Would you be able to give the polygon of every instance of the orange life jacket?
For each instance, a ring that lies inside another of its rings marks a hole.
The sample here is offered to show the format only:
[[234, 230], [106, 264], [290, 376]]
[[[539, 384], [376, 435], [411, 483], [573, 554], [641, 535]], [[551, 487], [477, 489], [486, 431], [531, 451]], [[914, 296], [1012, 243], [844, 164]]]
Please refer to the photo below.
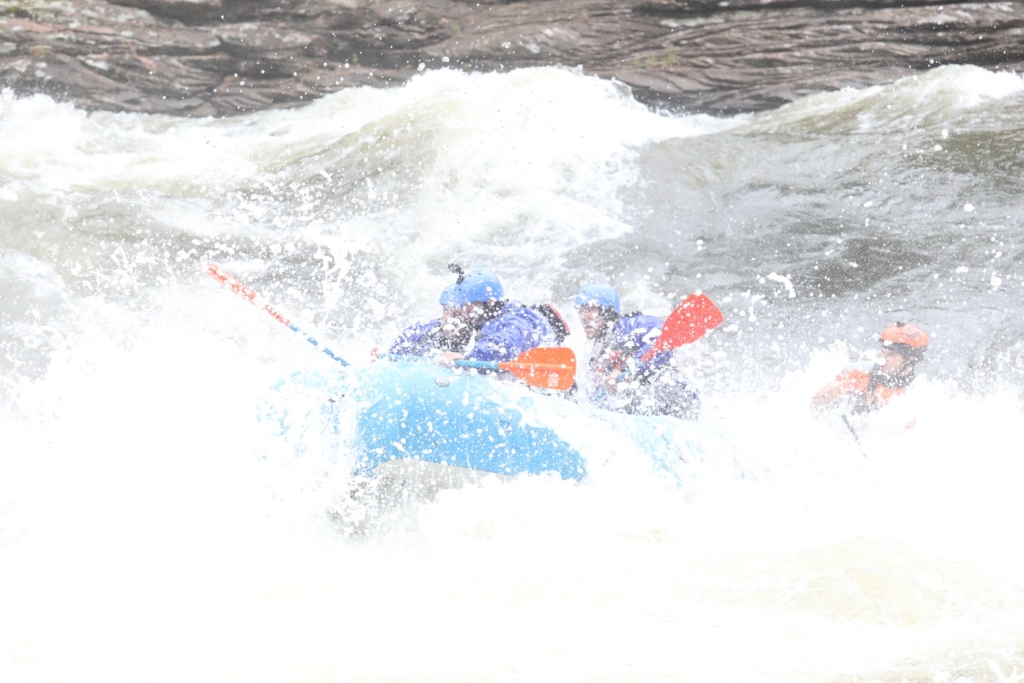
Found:
[[899, 380], [897, 385], [886, 385], [882, 376], [856, 369], [852, 369], [843, 372], [834, 379], [834, 384], [839, 386], [845, 395], [853, 399], [852, 413], [859, 413], [873, 411], [885, 406], [893, 397], [904, 394], [906, 387], [913, 375]]

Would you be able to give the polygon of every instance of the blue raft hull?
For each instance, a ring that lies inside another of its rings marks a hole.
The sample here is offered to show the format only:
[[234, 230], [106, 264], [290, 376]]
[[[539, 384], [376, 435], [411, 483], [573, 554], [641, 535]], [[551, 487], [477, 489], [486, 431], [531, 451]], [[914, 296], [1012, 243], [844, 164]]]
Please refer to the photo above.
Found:
[[698, 474], [692, 466], [712, 462], [734, 463], [735, 450], [721, 434], [669, 417], [642, 417], [613, 413], [569, 401], [560, 395], [534, 390], [517, 382], [444, 368], [427, 362], [379, 362], [365, 368], [334, 373], [299, 373], [279, 384], [263, 415], [295, 444], [297, 453], [320, 452], [346, 445], [345, 451], [353, 454], [351, 474], [373, 478], [383, 473], [399, 479], [450, 481], [452, 485], [490, 474], [501, 476], [553, 474], [565, 480], [580, 481], [588, 475], [588, 463], [579, 450], [583, 444], [597, 460], [590, 467], [603, 467], [612, 459], [638, 457], [673, 477], [680, 484]]
[[502, 475], [557, 473], [562, 479], [581, 480], [586, 474], [586, 464], [579, 452], [549, 428], [530, 421], [525, 415], [544, 410], [546, 402], [565, 400], [488, 377], [451, 371], [423, 363], [377, 363], [371, 370], [359, 373], [361, 381], [357, 391], [356, 440], [362, 455], [355, 468], [354, 474], [370, 475], [382, 463], [404, 458]]

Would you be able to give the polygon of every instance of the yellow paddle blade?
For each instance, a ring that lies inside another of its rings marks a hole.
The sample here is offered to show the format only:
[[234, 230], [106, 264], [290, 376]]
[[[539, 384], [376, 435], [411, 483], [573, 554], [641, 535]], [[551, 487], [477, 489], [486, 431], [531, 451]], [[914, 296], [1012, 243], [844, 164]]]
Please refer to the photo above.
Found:
[[571, 388], [575, 383], [576, 357], [571, 349], [559, 347], [540, 347], [526, 351], [513, 361], [499, 363], [500, 369], [511, 373], [528, 384], [535, 387], [565, 391]]

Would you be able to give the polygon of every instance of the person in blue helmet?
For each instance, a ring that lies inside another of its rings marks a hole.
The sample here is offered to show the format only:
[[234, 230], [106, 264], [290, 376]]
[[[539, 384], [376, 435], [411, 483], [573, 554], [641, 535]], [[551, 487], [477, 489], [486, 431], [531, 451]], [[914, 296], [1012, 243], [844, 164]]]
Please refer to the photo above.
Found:
[[451, 284], [443, 290], [439, 299], [442, 309], [442, 317], [423, 322], [416, 323], [406, 329], [390, 346], [388, 353], [402, 355], [422, 356], [437, 355], [447, 352], [463, 352], [472, 339], [472, 329], [461, 320], [460, 304], [456, 303], [456, 284]]
[[645, 362], [642, 358], [652, 347], [660, 334], [665, 319], [636, 312], [622, 315], [619, 295], [612, 285], [598, 283], [583, 286], [573, 299], [587, 339], [594, 343], [588, 364], [589, 376], [584, 385], [592, 402], [605, 408], [639, 415], [667, 415], [685, 419], [696, 419], [700, 408], [699, 396], [674, 363], [671, 351], [660, 352]]
[[507, 361], [534, 347], [560, 345], [568, 333], [568, 327], [550, 304], [528, 306], [505, 298], [503, 287], [495, 274], [487, 270], [477, 270], [466, 274], [459, 266], [452, 264], [448, 268], [457, 275], [457, 282], [443, 290], [440, 300], [443, 309], [442, 318], [414, 325], [404, 331], [389, 348], [390, 353], [408, 355], [438, 355], [442, 363], [450, 364], [459, 359], [490, 361]]

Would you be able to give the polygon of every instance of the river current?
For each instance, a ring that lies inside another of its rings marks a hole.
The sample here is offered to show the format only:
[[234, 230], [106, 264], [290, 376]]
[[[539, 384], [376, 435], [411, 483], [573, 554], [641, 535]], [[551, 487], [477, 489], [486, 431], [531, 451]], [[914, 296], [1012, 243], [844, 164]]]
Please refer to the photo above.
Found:
[[[620, 85], [556, 67], [484, 75], [435, 70], [391, 90], [351, 89], [299, 108], [216, 120], [81, 111], [44, 97], [0, 96], [0, 678], [4, 681], [857, 681], [1020, 681], [1024, 667], [1024, 551], [1019, 540], [1024, 431], [1024, 79], [962, 65], [919, 72], [889, 85], [809, 96], [773, 111], [727, 118], [650, 111]], [[562, 434], [602, 467], [581, 484], [543, 477], [483, 482], [395, 508], [366, 534], [344, 533], [327, 513], [347, 488], [352, 453], [311, 422], [282, 439], [259, 417], [275, 383], [297, 371], [335, 372], [330, 360], [202, 274], [202, 260], [220, 262], [357, 366], [411, 321], [436, 316], [449, 262], [493, 269], [516, 300], [555, 302], [575, 328], [569, 344], [586, 351], [569, 300], [580, 284], [605, 279], [618, 287], [625, 307], [663, 315], [695, 289], [706, 292], [725, 312], [724, 325], [679, 353], [705, 398], [699, 425], [729, 443], [728, 467], [705, 466], [681, 483], [659, 475], [641, 454], [565, 423]], [[892, 414], [862, 423], [859, 446], [841, 422], [811, 414], [809, 396], [848, 364], [875, 357], [878, 332], [898, 319], [919, 323], [933, 338], [918, 378]]]

